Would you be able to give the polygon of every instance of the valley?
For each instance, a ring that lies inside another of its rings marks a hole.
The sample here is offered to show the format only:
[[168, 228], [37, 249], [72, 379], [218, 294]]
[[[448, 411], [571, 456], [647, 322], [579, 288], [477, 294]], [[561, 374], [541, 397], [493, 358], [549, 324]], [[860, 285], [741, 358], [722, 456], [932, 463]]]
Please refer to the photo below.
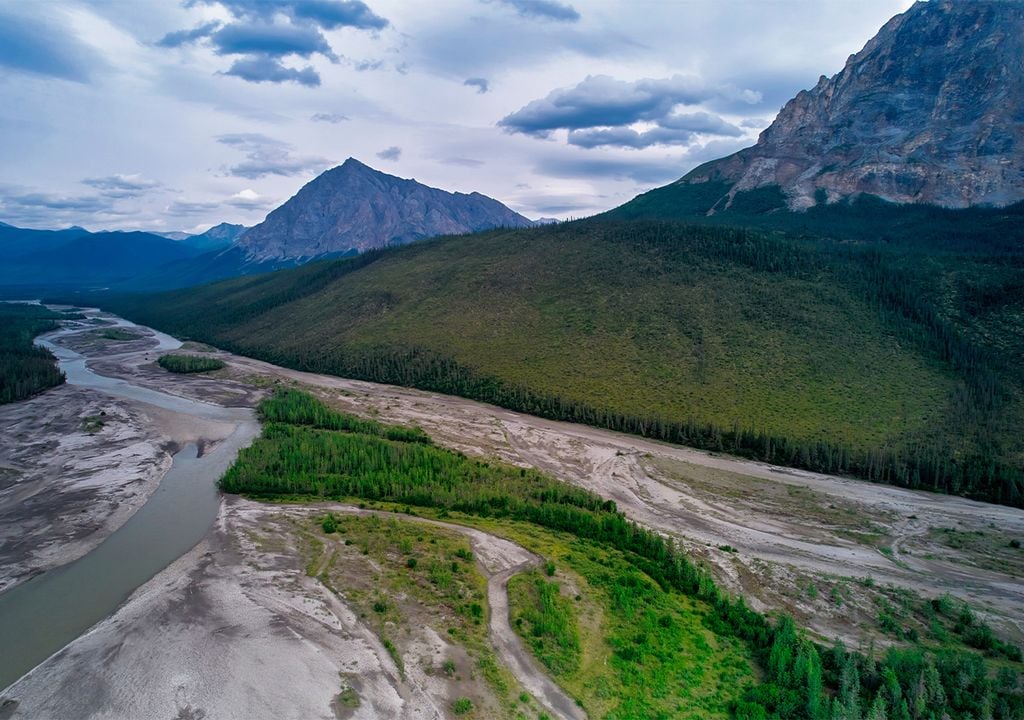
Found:
[[142, 4], [52, 0], [0, 6], [0, 543], [0, 720], [1024, 720], [1024, 0], [915, 0], [597, 3], [586, 0], [443, 0], [437, 4], [347, 0], [149, 0]]
[[[1002, 637], [1018, 643], [1022, 637], [1020, 559], [1007, 540], [1024, 536], [1024, 511], [754, 463], [579, 425], [550, 421], [451, 396], [295, 371], [208, 348], [190, 349], [224, 361], [226, 368], [205, 375], [177, 375], [158, 368], [147, 329], [129, 328], [140, 335], [132, 352], [111, 352], [111, 342], [89, 332], [60, 339], [86, 355], [92, 372], [163, 395], [248, 407], [274, 387], [308, 390], [336, 408], [370, 420], [420, 426], [441, 445], [469, 455], [537, 469], [613, 500], [627, 516], [678, 540], [689, 556], [705, 563], [724, 590], [742, 594], [758, 610], [787, 612], [824, 642], [842, 639], [850, 648], [903, 643], [880, 625], [879, 614], [896, 613], [899, 627], [928, 631], [917, 601], [951, 595], [964, 601]], [[492, 625], [484, 644], [447, 631], [451, 609], [429, 620], [432, 601], [409, 604], [407, 554], [428, 531], [412, 535], [410, 550], [402, 550], [398, 528], [425, 522], [417, 517], [384, 514], [379, 521], [400, 524], [386, 534], [396, 545], [380, 547], [353, 522], [343, 535], [323, 535], [318, 523], [325, 510], [335, 514], [341, 527], [352, 513], [366, 521], [380, 512], [333, 504], [282, 505], [228, 497], [222, 501], [216, 522], [198, 545], [140, 588], [113, 614], [5, 692], [0, 704], [10, 718], [64, 714], [84, 700], [73, 689], [87, 676], [96, 690], [86, 703], [97, 714], [112, 711], [145, 718], [172, 704], [182, 717], [217, 716], [248, 707], [306, 708], [315, 717], [334, 706], [337, 717], [432, 717], [466, 697], [481, 717], [503, 717], [521, 691], [533, 707], [557, 717], [574, 717], [535, 659], [519, 652], [520, 664], [506, 654], [517, 642], [494, 626], [505, 596], [489, 584], [484, 614]], [[503, 536], [556, 561], [563, 584], [584, 582], [556, 541], [509, 524], [460, 516], [455, 527], [442, 520], [438, 532], [467, 533], [484, 577], [507, 579], [491, 556], [525, 569], [532, 564], [528, 550], [487, 551]], [[464, 657], [496, 655], [496, 677], [474, 671], [456, 683], [423, 658]], [[400, 584], [383, 596], [397, 603], [395, 617], [378, 626], [371, 600], [389, 581]], [[371, 555], [346, 555], [347, 543], [331, 544], [332, 537], [356, 542]], [[359, 586], [363, 557], [378, 586]], [[381, 642], [391, 635], [401, 664]], [[356, 694], [360, 705], [348, 708], [339, 698]], [[221, 690], [213, 695], [209, 678], [219, 678]]]

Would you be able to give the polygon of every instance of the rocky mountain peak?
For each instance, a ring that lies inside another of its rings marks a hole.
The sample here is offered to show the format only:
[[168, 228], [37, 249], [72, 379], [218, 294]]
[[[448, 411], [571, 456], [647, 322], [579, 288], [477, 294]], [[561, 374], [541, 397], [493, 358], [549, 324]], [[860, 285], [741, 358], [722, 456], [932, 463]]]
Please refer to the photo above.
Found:
[[850, 57], [843, 70], [790, 100], [753, 147], [697, 168], [679, 182], [693, 184], [716, 180], [731, 183], [729, 201], [735, 192], [773, 185], [781, 186], [791, 208], [800, 209], [865, 193], [902, 203], [927, 203], [951, 207], [1009, 204], [1024, 200], [1024, 2], [1020, 0], [934, 0], [916, 3], [908, 11], [891, 19], [860, 52]]
[[270, 213], [264, 222], [246, 231], [237, 242], [251, 259], [263, 260], [282, 258], [304, 259], [323, 255], [365, 250], [399, 244], [437, 235], [466, 233], [495, 227], [527, 227], [534, 223], [495, 200], [479, 193], [452, 193], [378, 171], [350, 157], [342, 164], [325, 172], [310, 182], [282, 206]]

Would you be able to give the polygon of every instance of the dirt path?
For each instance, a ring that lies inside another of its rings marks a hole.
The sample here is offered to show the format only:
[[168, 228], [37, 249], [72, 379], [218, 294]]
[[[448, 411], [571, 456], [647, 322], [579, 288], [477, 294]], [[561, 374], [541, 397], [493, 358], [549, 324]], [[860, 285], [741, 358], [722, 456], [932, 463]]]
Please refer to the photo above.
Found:
[[324, 504], [317, 506], [335, 512], [366, 516], [370, 515], [424, 524], [456, 532], [467, 537], [487, 579], [488, 600], [490, 607], [489, 636], [499, 658], [528, 692], [532, 694], [549, 713], [563, 720], [585, 720], [586, 714], [540, 667], [511, 626], [507, 585], [511, 577], [540, 565], [543, 559], [509, 540], [466, 526], [382, 511], [363, 509], [345, 505]]
[[[328, 508], [335, 512], [393, 517], [403, 521], [429, 524], [467, 536], [487, 578], [491, 608], [490, 633], [498, 656], [552, 717], [581, 720], [586, 716], [536, 664], [508, 623], [507, 578], [540, 562], [536, 556], [507, 540], [464, 526], [332, 504], [317, 506], [281, 506], [231, 497], [223, 502], [216, 530], [203, 543], [137, 591], [116, 613], [35, 669], [0, 696], [1, 717], [12, 720], [61, 717], [147, 720], [248, 717], [438, 720], [447, 716], [440, 699], [402, 674], [375, 633], [345, 602], [302, 568], [301, 551], [288, 533], [272, 533], [282, 544], [269, 547], [253, 539], [284, 516], [305, 519]], [[357, 692], [359, 701], [354, 707], [337, 704], [343, 683]]]
[[[932, 597], [947, 592], [973, 604], [999, 631], [1018, 641], [1024, 638], [1024, 572], [1008, 541], [1024, 537], [1024, 511], [955, 497], [909, 490], [726, 457], [595, 428], [547, 420], [456, 397], [291, 370], [223, 352], [230, 365], [227, 377], [295, 382], [318, 391], [340, 408], [386, 421], [418, 424], [440, 443], [471, 455], [482, 455], [540, 469], [614, 500], [630, 519], [680, 539], [689, 551], [709, 562], [726, 588], [747, 596], [758, 609], [784, 609], [824, 637], [840, 637], [853, 644], [867, 640], [876, 625], [877, 610], [868, 590], [871, 584], [892, 584]], [[945, 527], [988, 539], [982, 551], [970, 552], [943, 544], [936, 531]], [[797, 590], [809, 583], [841, 586], [848, 599], [840, 606], [824, 597], [810, 599]]]

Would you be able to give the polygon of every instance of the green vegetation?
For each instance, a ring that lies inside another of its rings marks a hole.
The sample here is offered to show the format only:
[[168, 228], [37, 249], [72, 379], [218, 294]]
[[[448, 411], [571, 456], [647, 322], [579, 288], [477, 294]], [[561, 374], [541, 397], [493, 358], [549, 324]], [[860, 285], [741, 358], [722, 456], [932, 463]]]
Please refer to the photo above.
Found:
[[219, 370], [225, 368], [225, 363], [218, 359], [193, 355], [173, 354], [165, 354], [158, 359], [158, 364], [163, 368], [171, 372], [180, 373], [198, 373]]
[[116, 327], [103, 330], [99, 333], [99, 337], [106, 339], [117, 341], [129, 341], [137, 339], [142, 336], [137, 333]]
[[540, 661], [557, 677], [570, 674], [580, 666], [580, 641], [572, 600], [562, 595], [560, 584], [546, 580], [535, 571], [511, 578], [508, 584], [509, 598], [513, 625], [526, 641]]
[[[154, 296], [111, 298], [104, 304], [138, 321], [286, 366], [461, 395], [550, 418], [579, 422], [782, 464], [1018, 505], [1024, 504], [1024, 440], [1017, 429], [1024, 420], [1024, 271], [1019, 230], [1001, 214], [973, 216], [947, 224], [964, 232], [932, 247], [910, 240], [928, 217], [903, 226], [888, 212], [892, 233], [855, 242], [822, 236], [817, 225], [804, 232], [796, 223], [774, 232], [675, 222], [596, 219], [521, 231], [503, 230], [413, 244], [403, 248]], [[843, 227], [871, 234], [875, 225], [850, 221]], [[932, 236], [949, 218], [940, 214], [930, 227]]]
[[15, 303], [0, 303], [0, 404], [14, 402], [28, 397], [40, 391], [64, 383], [64, 375], [58, 368], [54, 357], [48, 350], [34, 346], [33, 339], [36, 335], [57, 329], [59, 325], [58, 321], [68, 317], [41, 306]]
[[[560, 568], [554, 581], [547, 580], [546, 569], [510, 581], [510, 610], [515, 628], [559, 683], [581, 702], [591, 718], [668, 718], [690, 720], [731, 717], [731, 709], [755, 680], [749, 651], [739, 639], [710, 630], [712, 608], [672, 588], [661, 586], [635, 567], [635, 559], [606, 545], [505, 520], [478, 520], [460, 516], [460, 520], [507, 537], [544, 556], [557, 559]], [[551, 591], [559, 587], [561, 598], [548, 597], [567, 614], [563, 621], [552, 607], [540, 624], [552, 623], [542, 638], [537, 638], [526, 620], [516, 624], [516, 618], [538, 612], [539, 607], [530, 585], [544, 582]], [[552, 636], [559, 636], [562, 642], [578, 642], [578, 651], [568, 654], [569, 664], [561, 663]]]
[[[976, 621], [964, 622], [964, 634], [975, 646], [1002, 658], [1002, 670], [993, 678], [993, 666], [978, 653], [955, 646], [893, 648], [879, 658], [845, 650], [841, 645], [826, 651], [799, 632], [787, 617], [772, 621], [720, 591], [705, 571], [693, 564], [670, 541], [627, 520], [611, 502], [531, 470], [474, 460], [426, 443], [389, 440], [378, 435], [320, 429], [314, 422], [344, 425], [344, 420], [322, 419], [338, 414], [324, 407], [291, 423], [267, 422], [262, 437], [244, 451], [222, 480], [222, 489], [258, 497], [295, 497], [361, 498], [436, 509], [440, 516], [460, 512], [491, 522], [523, 521], [602, 549], [605, 557], [594, 554], [587, 582], [600, 587], [624, 610], [640, 611], [620, 633], [608, 635], [621, 685], [633, 691], [620, 695], [623, 703], [634, 697], [644, 705], [624, 706], [606, 717], [676, 717], [680, 710], [651, 712], [653, 706], [678, 691], [679, 648], [672, 631], [683, 626], [679, 610], [670, 611], [666, 598], [698, 604], [703, 625], [720, 638], [742, 641], [763, 670], [763, 680], [731, 705], [737, 718], [860, 718], [862, 709], [876, 707], [901, 719], [904, 705], [914, 709], [915, 717], [944, 714], [953, 720], [990, 716], [995, 720], [1024, 718], [1024, 690], [1012, 651], [1005, 652], [983, 631], [971, 631]], [[284, 393], [263, 401], [262, 416], [281, 417], [274, 404], [295, 405]], [[542, 636], [571, 634], [569, 619], [562, 628], [542, 626]], [[444, 566], [430, 566], [439, 584], [449, 575]], [[565, 554], [548, 562], [571, 563]], [[390, 530], [380, 535], [387, 541], [396, 534]], [[404, 566], [402, 573], [426, 572]]]
[[452, 706], [452, 710], [455, 715], [463, 715], [473, 711], [473, 702], [468, 698], [464, 697], [460, 697], [453, 702]]
[[[475, 566], [465, 537], [457, 532], [420, 523], [369, 515], [329, 513], [321, 518], [297, 524], [296, 528], [305, 541], [307, 567], [327, 588], [340, 592], [346, 600], [378, 634], [384, 646], [400, 669], [409, 658], [407, 643], [418, 628], [429, 627], [446, 636], [447, 641], [463, 647], [471, 661], [426, 657], [429, 672], [453, 679], [479, 674], [500, 701], [510, 702], [514, 699], [511, 677], [498, 665], [487, 639], [486, 581]], [[422, 660], [414, 654], [416, 663]]]

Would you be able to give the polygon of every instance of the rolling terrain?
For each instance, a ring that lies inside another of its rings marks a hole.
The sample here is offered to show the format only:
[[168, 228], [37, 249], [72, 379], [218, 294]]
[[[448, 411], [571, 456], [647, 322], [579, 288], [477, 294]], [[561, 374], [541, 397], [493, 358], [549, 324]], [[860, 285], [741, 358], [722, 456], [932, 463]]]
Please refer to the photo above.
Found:
[[600, 219], [520, 231], [496, 231], [450, 238], [172, 293], [106, 299], [111, 309], [161, 329], [291, 367], [458, 394], [557, 419], [566, 419], [786, 464], [1019, 504], [1022, 460], [1018, 426], [1021, 415], [1021, 275], [1021, 255], [993, 245], [934, 251], [908, 243], [853, 242], [810, 236], [648, 221], [623, 223]]

